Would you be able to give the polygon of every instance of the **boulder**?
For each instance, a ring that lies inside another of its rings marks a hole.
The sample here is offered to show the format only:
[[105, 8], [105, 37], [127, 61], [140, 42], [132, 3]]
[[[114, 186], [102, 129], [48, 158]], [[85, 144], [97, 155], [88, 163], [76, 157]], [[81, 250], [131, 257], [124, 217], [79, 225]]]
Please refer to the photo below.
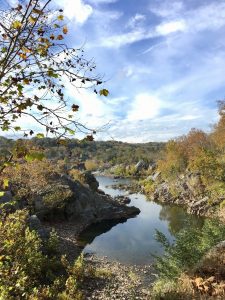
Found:
[[57, 220], [61, 219], [72, 220], [82, 219], [85, 223], [92, 223], [108, 219], [118, 219], [128, 218], [138, 214], [140, 210], [134, 207], [128, 207], [117, 202], [108, 195], [98, 193], [86, 187], [77, 181], [73, 181], [68, 175], [64, 175], [57, 179], [59, 180], [54, 180], [54, 184], [50, 184], [43, 190], [38, 192], [34, 198], [34, 209], [36, 216], [42, 220], [48, 220], [52, 219]]
[[31, 230], [35, 230], [38, 234], [42, 240], [47, 240], [50, 236], [50, 234], [48, 230], [44, 227], [39, 219], [36, 215], [31, 215], [28, 220], [28, 225]]
[[98, 190], [99, 184], [95, 177], [91, 172], [88, 171], [83, 173], [84, 174], [85, 182], [89, 185], [90, 189], [94, 191], [95, 193]]
[[151, 173], [152, 172], [156, 170], [157, 166], [158, 165], [154, 162], [153, 162], [149, 164], [148, 169]]
[[155, 181], [159, 179], [161, 174], [161, 172], [157, 172], [152, 175], [149, 175], [147, 178], [147, 180]]
[[188, 205], [188, 212], [191, 213], [192, 213], [200, 215], [204, 213], [210, 206], [208, 204], [209, 196], [208, 198], [207, 196], [197, 201], [193, 202], [189, 202]]
[[132, 201], [131, 200], [129, 197], [121, 195], [114, 197], [114, 200], [118, 202], [118, 203], [123, 205], [128, 204]]
[[0, 204], [4, 204], [9, 202], [13, 200], [13, 196], [11, 191], [5, 191], [3, 196], [0, 197]]
[[148, 168], [148, 164], [143, 160], [141, 160], [135, 165], [135, 169], [137, 173], [143, 170], [143, 169], [147, 169]]

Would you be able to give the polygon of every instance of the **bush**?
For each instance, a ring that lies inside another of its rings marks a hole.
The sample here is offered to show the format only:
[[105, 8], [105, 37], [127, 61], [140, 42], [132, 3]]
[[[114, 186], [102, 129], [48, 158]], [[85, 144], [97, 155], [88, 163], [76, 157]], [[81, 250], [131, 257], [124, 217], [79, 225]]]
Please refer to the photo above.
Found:
[[86, 182], [85, 175], [80, 171], [76, 169], [73, 169], [69, 171], [69, 175], [71, 176], [73, 180], [78, 181], [82, 184], [85, 184]]
[[[42, 250], [44, 246], [36, 231], [31, 231], [27, 226], [28, 213], [25, 211], [19, 211], [8, 215], [3, 215], [0, 222], [0, 299], [28, 299], [34, 293], [35, 289], [42, 289], [45, 285], [50, 286], [56, 278], [56, 273], [60, 271], [61, 266], [58, 265], [56, 257], [52, 256], [50, 253], [43, 254]], [[50, 244], [53, 243], [51, 239]]]
[[174, 279], [178, 278], [181, 273], [193, 267], [208, 250], [221, 241], [225, 239], [225, 226], [217, 221], [215, 220], [206, 220], [201, 231], [199, 231], [199, 228], [195, 228], [188, 226], [184, 229], [178, 232], [176, 236], [176, 240], [175, 244], [170, 245], [167, 239], [161, 232], [157, 231], [156, 238], [164, 247], [165, 253], [163, 257], [157, 257], [156, 268], [162, 278]]
[[154, 181], [150, 179], [148, 179], [140, 181], [140, 184], [143, 188], [145, 194], [150, 194], [154, 193], [155, 189], [156, 189], [157, 185]]
[[158, 273], [158, 278], [153, 287], [153, 299], [195, 299], [195, 297], [191, 298], [191, 295], [193, 287], [188, 274], [193, 274], [197, 267], [201, 265], [200, 262], [205, 254], [220, 242], [225, 239], [225, 225], [215, 220], [206, 220], [201, 230], [192, 227], [187, 224], [187, 226], [176, 234], [176, 241], [174, 244], [170, 244], [164, 234], [158, 231], [157, 232], [156, 237], [157, 241], [161, 243], [165, 249], [165, 253], [163, 257], [156, 257], [156, 262], [155, 267]]
[[86, 160], [85, 162], [85, 166], [86, 170], [91, 171], [95, 171], [99, 168], [99, 164], [94, 160]]
[[57, 250], [58, 239], [56, 235], [53, 231], [49, 240], [44, 243], [35, 231], [31, 231], [27, 226], [28, 212], [24, 210], [19, 210], [14, 213], [7, 215], [2, 213], [0, 223], [0, 300], [79, 300], [83, 299], [81, 288], [85, 278], [89, 276], [88, 269], [84, 264], [82, 255], [75, 261], [74, 265], [70, 265], [63, 255], [61, 259]]

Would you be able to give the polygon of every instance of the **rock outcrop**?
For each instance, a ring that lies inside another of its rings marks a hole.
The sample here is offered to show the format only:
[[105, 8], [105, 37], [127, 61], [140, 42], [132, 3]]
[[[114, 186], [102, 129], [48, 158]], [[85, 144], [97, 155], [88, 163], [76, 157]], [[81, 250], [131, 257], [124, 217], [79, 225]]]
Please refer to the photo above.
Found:
[[188, 212], [192, 214], [202, 215], [206, 216], [211, 215], [215, 215], [216, 208], [223, 200], [222, 198], [211, 201], [209, 197], [205, 191], [205, 187], [201, 179], [201, 175], [198, 173], [193, 173], [187, 172], [186, 174], [178, 178], [172, 182], [161, 181], [160, 179], [154, 178], [152, 177], [147, 179], [154, 181], [156, 187], [154, 192], [150, 196], [153, 200], [170, 204], [177, 204], [186, 207]]
[[148, 168], [148, 164], [143, 160], [140, 160], [135, 166], [136, 173], [138, 173], [142, 171], [143, 169], [147, 169]]
[[113, 199], [115, 200], [120, 204], [125, 205], [130, 203], [131, 201], [131, 199], [129, 197], [121, 195], [117, 196]]
[[[40, 188], [37, 184], [30, 190], [29, 199], [21, 198], [19, 200], [14, 191], [9, 191], [5, 193], [4, 197], [0, 198], [2, 204], [10, 206], [10, 211], [12, 211], [11, 206], [13, 205], [13, 211], [17, 209], [28, 208], [31, 214], [31, 216], [28, 222], [30, 228], [36, 230], [42, 239], [45, 239], [47, 234], [42, 226], [42, 221], [53, 222], [67, 221], [74, 222], [79, 225], [82, 224], [82, 229], [91, 224], [106, 220], [125, 220], [135, 216], [140, 213], [139, 209], [135, 207], [126, 205], [129, 201], [126, 199], [120, 199], [120, 202], [98, 189], [99, 184], [93, 175], [89, 173], [85, 173], [86, 184], [82, 184], [78, 181], [74, 180], [68, 175], [55, 174], [53, 178], [49, 178], [46, 182], [45, 186]], [[9, 202], [17, 198], [17, 201], [13, 204]]]
[[[141, 211], [134, 207], [129, 207], [114, 200], [109, 195], [105, 195], [97, 192], [99, 190], [93, 191], [93, 186], [89, 187], [83, 185], [77, 181], [73, 181], [68, 175], [63, 175], [59, 178], [54, 180], [54, 183], [47, 185], [45, 189], [40, 191], [34, 196], [33, 200], [34, 212], [41, 220], [57, 219], [72, 220], [82, 219], [88, 223], [98, 222], [102, 220], [111, 219], [126, 219], [136, 215]], [[98, 184], [96, 184], [95, 189], [97, 189]]]

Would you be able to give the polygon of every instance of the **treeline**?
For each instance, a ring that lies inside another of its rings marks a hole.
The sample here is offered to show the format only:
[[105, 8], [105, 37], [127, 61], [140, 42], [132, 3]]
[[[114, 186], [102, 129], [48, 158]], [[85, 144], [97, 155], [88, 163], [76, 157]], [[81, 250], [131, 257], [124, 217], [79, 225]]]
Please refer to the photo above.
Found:
[[[30, 147], [34, 146], [44, 151], [45, 155], [48, 159], [65, 160], [68, 162], [72, 162], [83, 161], [81, 162], [89, 161], [89, 165], [94, 167], [94, 165], [99, 166], [103, 164], [108, 164], [112, 166], [119, 164], [134, 164], [141, 160], [148, 162], [154, 161], [160, 158], [160, 151], [164, 148], [164, 143], [153, 142], [140, 144], [133, 144], [114, 141], [95, 141], [91, 142], [87, 141], [81, 141], [74, 139], [66, 141], [66, 143], [62, 145], [56, 139], [50, 138], [41, 138], [43, 139], [34, 138], [30, 140]], [[1, 154], [6, 153], [15, 146], [16, 142], [15, 140], [0, 137], [0, 144]]]

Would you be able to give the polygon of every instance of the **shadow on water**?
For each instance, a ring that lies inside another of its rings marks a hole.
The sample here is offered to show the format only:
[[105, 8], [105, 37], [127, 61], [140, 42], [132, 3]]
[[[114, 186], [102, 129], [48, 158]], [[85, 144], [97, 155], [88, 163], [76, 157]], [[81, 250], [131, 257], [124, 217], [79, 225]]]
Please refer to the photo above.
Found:
[[98, 223], [93, 224], [89, 226], [82, 232], [81, 233], [79, 237], [79, 246], [83, 246], [84, 247], [89, 244], [91, 244], [94, 240], [94, 239], [103, 234], [106, 233], [111, 230], [114, 226], [127, 222], [127, 219], [122, 219], [118, 220], [108, 220], [102, 221]]

